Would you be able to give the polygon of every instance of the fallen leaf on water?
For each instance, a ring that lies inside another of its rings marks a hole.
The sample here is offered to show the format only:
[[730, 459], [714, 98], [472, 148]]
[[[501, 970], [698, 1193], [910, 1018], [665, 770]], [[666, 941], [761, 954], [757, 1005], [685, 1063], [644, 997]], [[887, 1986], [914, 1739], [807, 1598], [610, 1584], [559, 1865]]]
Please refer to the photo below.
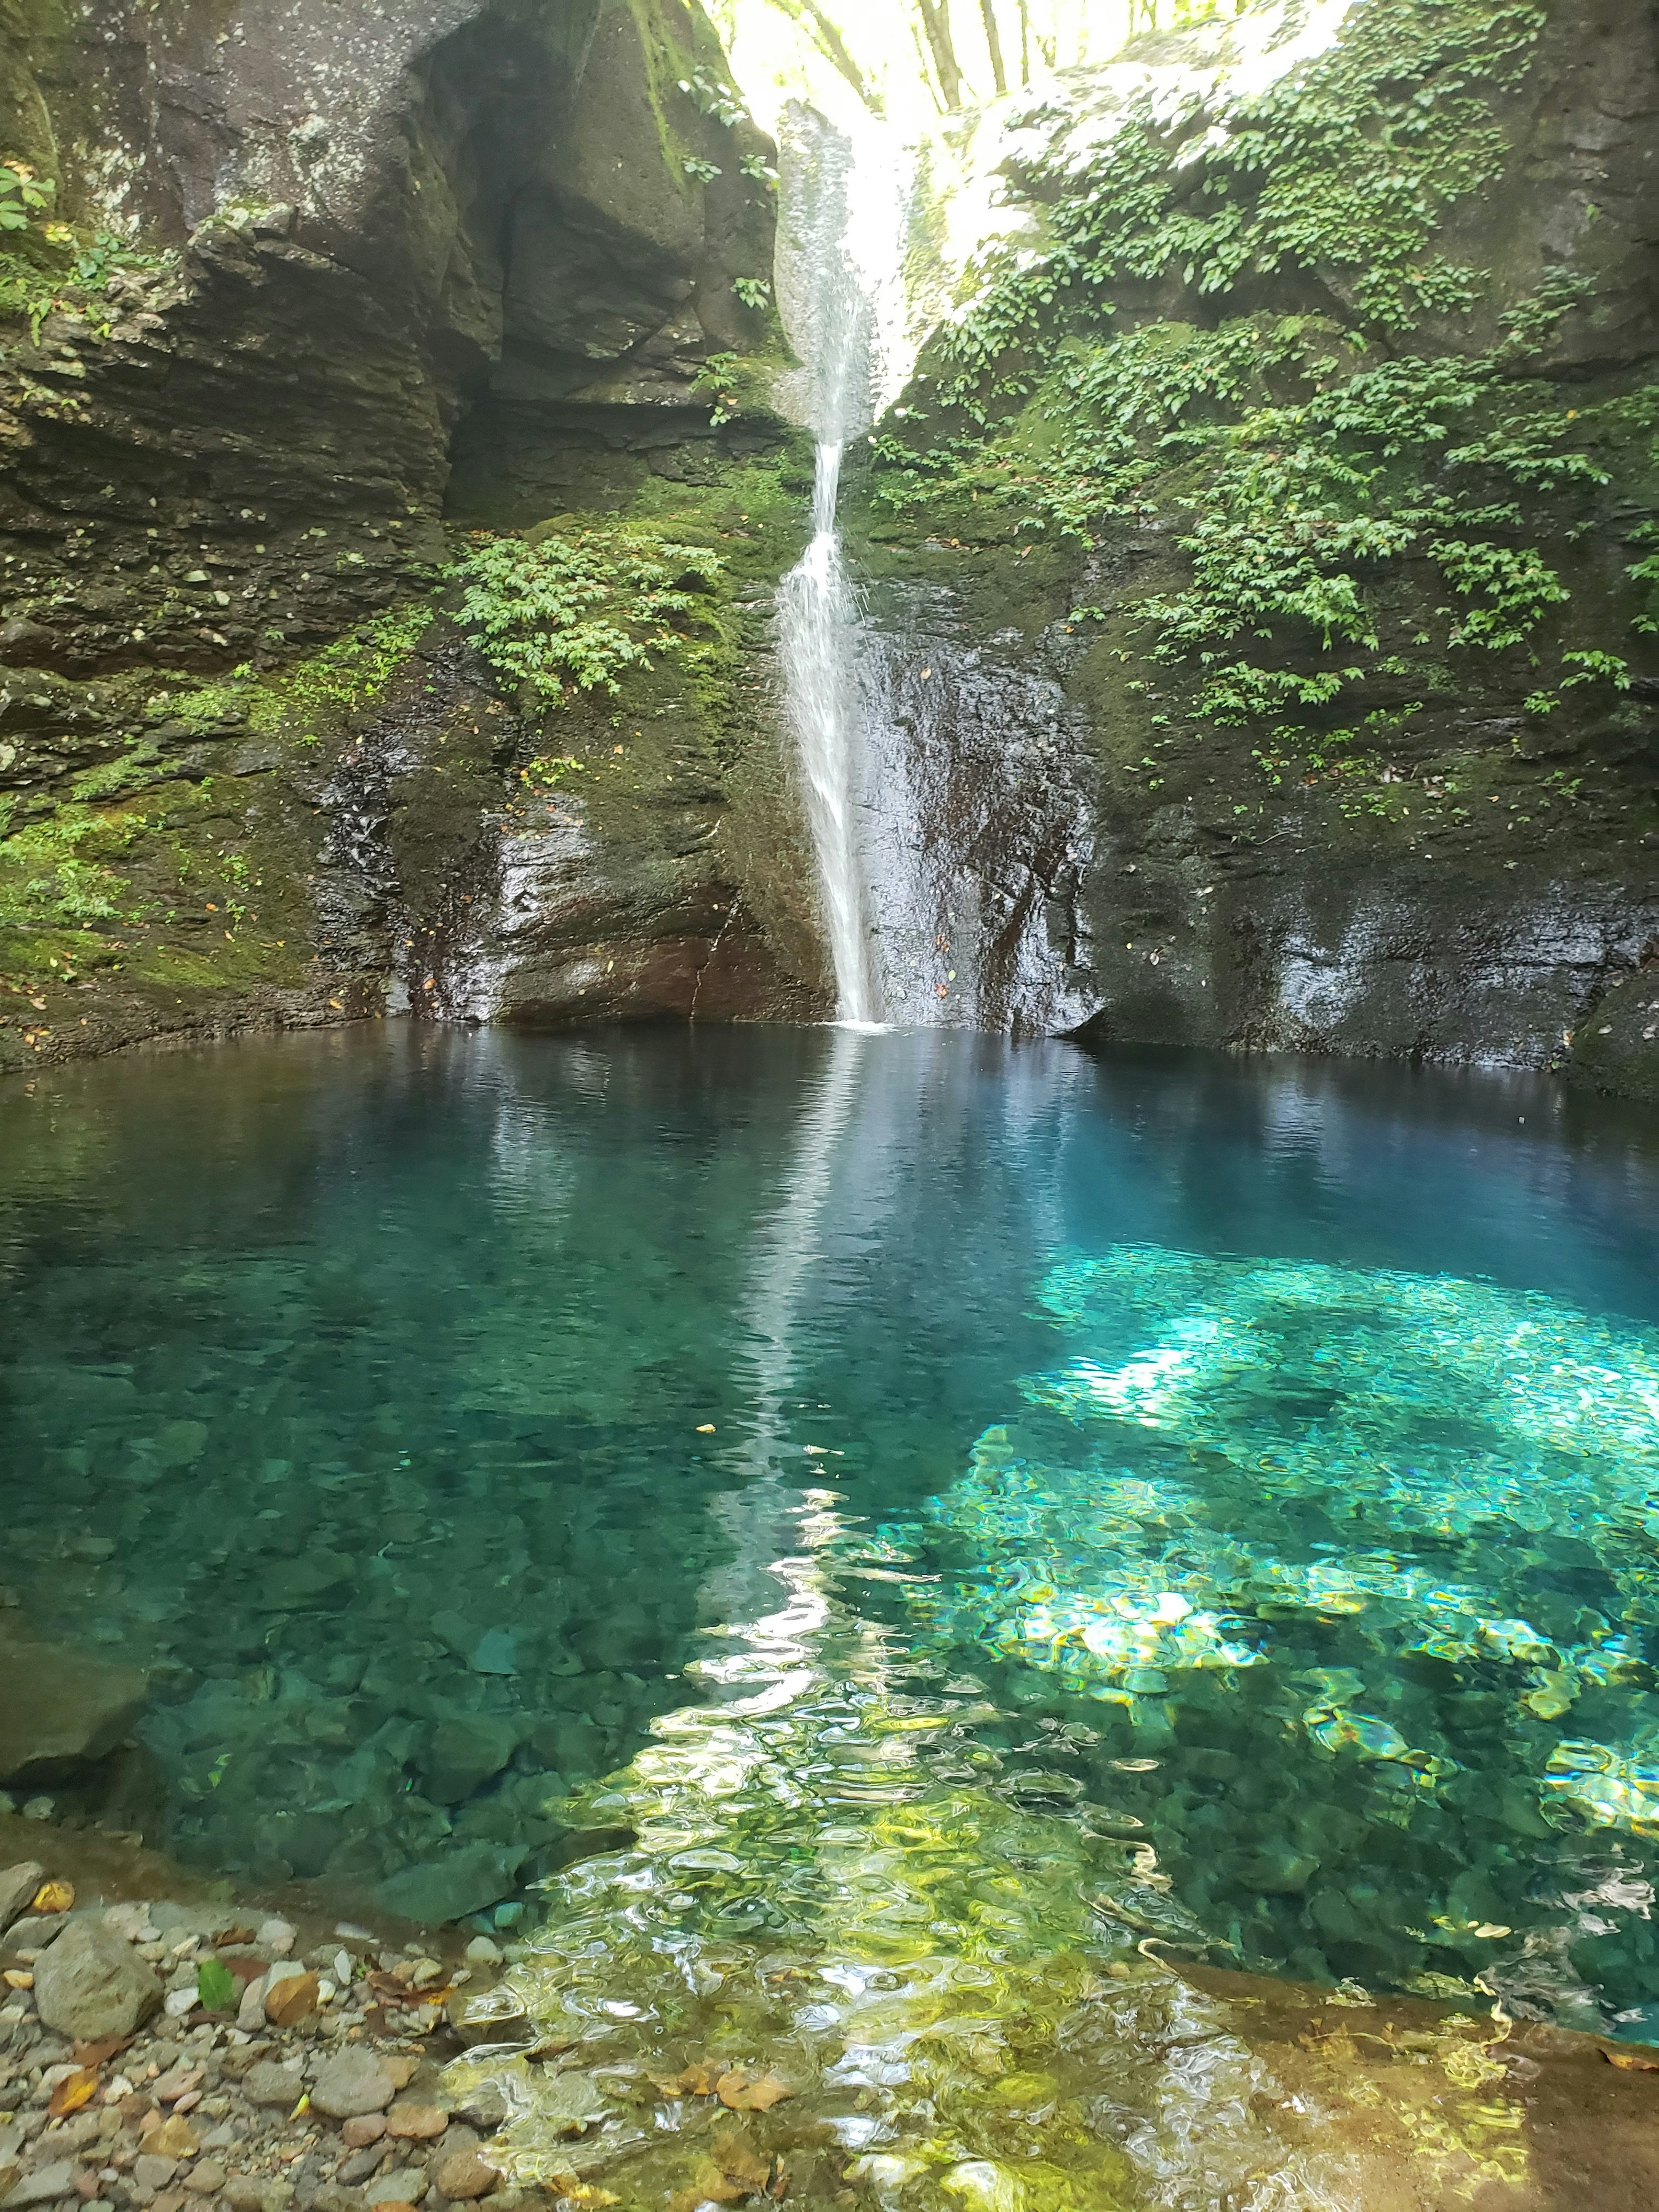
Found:
[[226, 1948], [253, 1943], [257, 1931], [252, 1926], [234, 1926], [226, 1928], [215, 1934], [211, 1940], [216, 1948]]
[[652, 2076], [657, 2087], [665, 2094], [671, 2096], [713, 2095], [723, 2069], [705, 2062], [693, 2062], [686, 2066], [677, 2076]]
[[711, 2147], [715, 2160], [728, 2179], [756, 2191], [764, 2189], [770, 2176], [771, 2164], [769, 2158], [761, 2155], [740, 2132], [729, 2127], [715, 2130]]
[[79, 2110], [90, 2102], [99, 2088], [99, 2077], [94, 2069], [84, 2068], [70, 2074], [59, 2081], [52, 2093], [47, 2107], [48, 2118], [62, 2118]]
[[706, 2154], [699, 2154], [692, 2166], [693, 2179], [690, 2186], [674, 2195], [670, 2200], [670, 2212], [696, 2212], [703, 2203], [734, 2203], [750, 2192], [743, 2185], [726, 2177], [714, 2158]]
[[1635, 2049], [1615, 2050], [1601, 2046], [1601, 2055], [1607, 2062], [1619, 2069], [1647, 2072], [1659, 2072], [1659, 2060]]
[[557, 2196], [581, 2207], [599, 2209], [617, 2205], [622, 2201], [619, 2196], [592, 2185], [584, 2184], [574, 2172], [560, 2172], [550, 2176], [550, 2186]]
[[794, 2094], [791, 2087], [776, 2076], [769, 2074], [753, 2076], [734, 2070], [721, 2075], [714, 2087], [721, 2102], [732, 2110], [766, 2112], [779, 2102]]
[[74, 1905], [76, 1893], [73, 1885], [62, 1881], [49, 1881], [41, 1886], [32, 1900], [32, 1911], [37, 1913], [53, 1914], [66, 1912]]

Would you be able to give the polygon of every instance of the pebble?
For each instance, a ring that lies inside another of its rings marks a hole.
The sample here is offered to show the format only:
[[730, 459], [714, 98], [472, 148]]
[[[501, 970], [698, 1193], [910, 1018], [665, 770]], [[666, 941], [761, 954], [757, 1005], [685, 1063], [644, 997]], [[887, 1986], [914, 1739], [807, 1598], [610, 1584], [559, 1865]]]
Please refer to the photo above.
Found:
[[10, 1928], [24, 1911], [46, 1878], [44, 1866], [32, 1861], [26, 1861], [0, 1871], [0, 1931]]
[[366, 2204], [416, 2204], [426, 2196], [429, 2185], [425, 2175], [413, 2168], [395, 2168], [367, 2185], [362, 2196]]
[[243, 2084], [244, 2093], [250, 2101], [263, 2107], [292, 2109], [304, 2089], [303, 2074], [298, 2063], [281, 2063], [270, 2061], [260, 2061], [249, 2069]]
[[411, 2141], [430, 2141], [443, 2134], [449, 2124], [450, 2113], [439, 2106], [413, 2102], [400, 2102], [393, 2106], [386, 2116], [386, 2130], [392, 2137]]
[[383, 2111], [392, 2102], [398, 2085], [388, 2066], [371, 2051], [349, 2046], [331, 2055], [319, 2069], [312, 2094], [313, 2107], [331, 2118], [346, 2118]]
[[[94, 2103], [45, 2131], [43, 2106], [56, 2087], [81, 2070], [65, 2044], [40, 2039], [35, 1992], [16, 1990], [4, 2022], [32, 2022], [33, 2069], [15, 2078], [21, 2108], [14, 2120], [0, 2088], [0, 2194], [5, 2212], [356, 2212], [420, 2203], [446, 2212], [427, 2171], [445, 2168], [460, 2196], [483, 2197], [499, 2178], [476, 2154], [477, 2136], [465, 2121], [491, 2128], [507, 2115], [500, 2091], [474, 2090], [460, 2116], [436, 2097], [419, 2052], [322, 2036], [379, 2034], [372, 1995], [349, 1984], [355, 1960], [336, 1951], [341, 1936], [310, 1953], [308, 1965], [280, 1954], [301, 1942], [292, 1923], [268, 1920], [249, 1944], [245, 1923], [237, 1948], [252, 1966], [272, 1963], [246, 1985], [242, 2029], [196, 2016], [196, 1968], [225, 1925], [227, 1908], [156, 1902], [37, 1917], [36, 1952], [42, 1968], [60, 1951], [59, 1976], [101, 2002], [128, 1977], [139, 1976], [152, 2008], [170, 1980], [179, 1984], [173, 2007], [137, 2024], [126, 2049], [94, 2064], [99, 2081]], [[452, 1972], [423, 1942], [387, 1950], [354, 1928], [347, 1935], [409, 1984], [445, 1982]], [[283, 2008], [318, 1986], [318, 1966], [339, 1972], [337, 1999], [323, 2015], [268, 2021], [267, 1996]], [[28, 1863], [0, 1874], [0, 1896], [19, 1914], [39, 1895], [45, 1870]], [[34, 1929], [15, 1917], [6, 1951], [17, 1955], [16, 1929]], [[410, 2027], [435, 2008], [403, 2015]]]
[[74, 2192], [76, 2168], [69, 2160], [57, 2160], [39, 2168], [18, 2180], [6, 2196], [6, 2204], [23, 2212], [23, 2208], [47, 2204]]
[[450, 2200], [468, 2201], [482, 2197], [495, 2189], [501, 2179], [499, 2170], [487, 2163], [476, 2150], [466, 2150], [451, 2154], [439, 2163], [434, 2178], [439, 2191]]

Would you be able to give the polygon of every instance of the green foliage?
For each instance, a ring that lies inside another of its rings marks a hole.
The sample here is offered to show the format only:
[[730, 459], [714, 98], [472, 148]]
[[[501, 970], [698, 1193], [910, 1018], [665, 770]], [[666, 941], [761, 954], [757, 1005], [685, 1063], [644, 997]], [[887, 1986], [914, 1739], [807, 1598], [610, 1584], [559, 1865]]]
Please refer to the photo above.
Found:
[[740, 301], [753, 309], [763, 310], [770, 305], [772, 298], [771, 284], [764, 280], [739, 276], [733, 280], [732, 290]]
[[37, 179], [30, 166], [13, 157], [0, 161], [0, 231], [15, 232], [28, 230], [34, 214], [49, 208], [55, 196], [55, 187], [52, 182]]
[[686, 155], [682, 157], [681, 167], [685, 175], [692, 179], [704, 183], [712, 182], [722, 174], [720, 166], [698, 156]]
[[595, 526], [567, 533], [550, 531], [533, 543], [510, 536], [482, 540], [449, 571], [463, 586], [462, 619], [475, 633], [481, 652], [499, 673], [556, 706], [573, 690], [619, 692], [623, 671], [651, 665], [649, 653], [684, 648], [684, 626], [725, 567], [722, 558], [707, 547], [672, 543], [641, 527]]
[[330, 708], [350, 710], [371, 702], [380, 695], [420, 641], [434, 617], [431, 605], [414, 602], [368, 621], [289, 671], [281, 689], [285, 703], [306, 716]]
[[732, 82], [714, 77], [706, 67], [699, 67], [687, 78], [678, 80], [678, 89], [694, 100], [702, 113], [714, 117], [730, 128], [748, 118], [748, 108], [741, 93]]
[[[1045, 246], [1005, 258], [936, 347], [932, 440], [889, 428], [875, 441], [878, 501], [896, 510], [945, 506], [977, 534], [1094, 540], [1110, 520], [1184, 511], [1190, 579], [1141, 602], [1155, 659], [1195, 668], [1194, 714], [1228, 724], [1324, 706], [1407, 647], [1537, 655], [1570, 593], [1539, 539], [1583, 533], [1610, 457], [1652, 414], [1643, 394], [1583, 410], [1563, 408], [1535, 372], [1539, 356], [1587, 284], [1559, 269], [1502, 316], [1497, 342], [1459, 355], [1398, 350], [1401, 331], [1471, 305], [1474, 276], [1438, 257], [1433, 238], [1450, 205], [1500, 175], [1507, 154], [1492, 101], [1526, 70], [1543, 20], [1534, 8], [1463, 0], [1367, 0], [1333, 46], [1261, 92], [1175, 114], [1146, 99], [1078, 164], [1068, 131], [1018, 179], [1044, 212]], [[1110, 325], [1140, 285], [1178, 279], [1194, 294], [1219, 295], [1265, 277], [1301, 275], [1334, 312], [1155, 321], [1114, 336]], [[1634, 581], [1659, 583], [1658, 556], [1632, 565]]]
[[88, 929], [129, 919], [124, 878], [107, 863], [128, 850], [145, 826], [143, 817], [128, 813], [101, 813], [82, 805], [69, 805], [0, 840], [0, 929]]
[[109, 279], [118, 271], [154, 270], [164, 266], [167, 257], [143, 252], [130, 240], [106, 229], [88, 230], [45, 218], [56, 198], [56, 185], [50, 180], [37, 179], [27, 163], [9, 156], [0, 163], [0, 318], [26, 318], [36, 339], [46, 317], [55, 309], [83, 317], [94, 336], [106, 336], [112, 322], [103, 299]]
[[1369, 0], [1333, 48], [1214, 116], [1194, 91], [1184, 110], [1173, 115], [1148, 92], [1133, 101], [1115, 132], [1081, 168], [1036, 164], [1022, 180], [1048, 207], [1046, 250], [1007, 257], [942, 345], [942, 398], [982, 419], [988, 402], [1031, 389], [1030, 354], [1054, 322], [1097, 314], [1105, 291], [1176, 275], [1202, 295], [1221, 295], [1246, 277], [1312, 271], [1364, 325], [1389, 331], [1472, 303], [1479, 272], [1453, 265], [1431, 249], [1431, 236], [1450, 204], [1498, 177], [1507, 149], [1490, 110], [1493, 94], [1523, 74], [1545, 18], [1531, 5], [1489, 6], [1481, 0]]

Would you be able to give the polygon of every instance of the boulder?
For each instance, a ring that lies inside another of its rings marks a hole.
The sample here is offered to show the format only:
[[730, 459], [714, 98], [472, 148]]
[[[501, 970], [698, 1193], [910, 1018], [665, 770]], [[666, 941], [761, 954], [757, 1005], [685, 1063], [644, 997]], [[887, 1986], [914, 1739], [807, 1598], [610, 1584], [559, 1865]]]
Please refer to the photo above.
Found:
[[518, 1746], [519, 1731], [509, 1719], [483, 1714], [456, 1715], [439, 1722], [434, 1729], [422, 1761], [422, 1780], [425, 1795], [439, 1804], [456, 1804], [465, 1799], [507, 1765]]
[[40, 2016], [47, 2027], [76, 2041], [89, 2041], [131, 2034], [163, 2000], [161, 1983], [127, 1942], [100, 1919], [75, 1918], [36, 1963], [34, 1994]]
[[0, 1783], [25, 1784], [51, 1781], [105, 1755], [130, 1734], [148, 1694], [148, 1677], [142, 1670], [76, 1649], [38, 1640], [0, 1619]]
[[452, 1922], [497, 1902], [508, 1892], [528, 1853], [527, 1846], [481, 1843], [453, 1852], [441, 1860], [418, 1863], [404, 1869], [381, 1882], [375, 1892], [377, 1904], [388, 1913], [427, 1924]]

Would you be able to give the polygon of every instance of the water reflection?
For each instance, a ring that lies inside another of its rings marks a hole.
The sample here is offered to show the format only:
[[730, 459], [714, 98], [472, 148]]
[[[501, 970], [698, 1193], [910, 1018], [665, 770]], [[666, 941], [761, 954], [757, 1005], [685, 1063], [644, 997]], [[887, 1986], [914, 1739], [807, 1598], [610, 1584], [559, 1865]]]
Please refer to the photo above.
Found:
[[[1543, 1085], [1085, 1054], [966, 1036], [699, 1032], [550, 1039], [386, 1033], [68, 1072], [9, 1094], [0, 1145], [9, 1577], [37, 1629], [155, 1668], [143, 1825], [204, 1866], [509, 1925], [568, 1853], [571, 1795], [730, 1727], [758, 1839], [683, 1893], [814, 1943], [813, 1899], [867, 1933], [873, 1852], [897, 1928], [951, 1885], [951, 1946], [973, 1948], [1024, 1857], [1042, 1869], [1009, 1910], [1035, 1958], [1164, 1940], [1322, 1983], [1416, 1987], [1644, 2033], [1655, 2003], [1647, 1545], [1654, 1155], [1614, 1117], [1559, 1108]], [[924, 1879], [880, 1821], [938, 1806], [957, 1871]], [[800, 1831], [774, 1850], [775, 1792], [797, 1802]]]

